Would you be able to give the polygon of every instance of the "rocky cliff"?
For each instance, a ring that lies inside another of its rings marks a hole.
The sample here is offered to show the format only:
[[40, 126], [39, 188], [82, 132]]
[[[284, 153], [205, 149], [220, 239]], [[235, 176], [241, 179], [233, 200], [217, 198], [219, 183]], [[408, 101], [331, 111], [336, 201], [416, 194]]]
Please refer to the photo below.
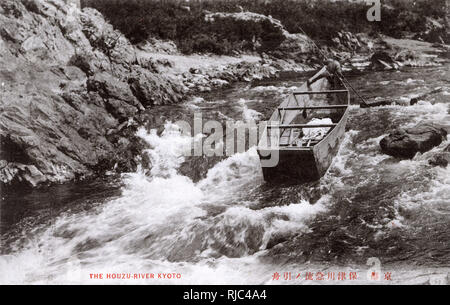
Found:
[[54, 182], [61, 182], [93, 174], [100, 169], [121, 166], [128, 170], [136, 166], [134, 153], [139, 142], [132, 139], [134, 122], [131, 118], [138, 118], [141, 111], [154, 105], [178, 102], [183, 94], [183, 86], [157, 73], [151, 60], [142, 60], [136, 57], [135, 49], [121, 33], [113, 29], [96, 10], [88, 8], [81, 10], [73, 0], [9, 0], [0, 2], [0, 179], [2, 184], [25, 183], [33, 186]]

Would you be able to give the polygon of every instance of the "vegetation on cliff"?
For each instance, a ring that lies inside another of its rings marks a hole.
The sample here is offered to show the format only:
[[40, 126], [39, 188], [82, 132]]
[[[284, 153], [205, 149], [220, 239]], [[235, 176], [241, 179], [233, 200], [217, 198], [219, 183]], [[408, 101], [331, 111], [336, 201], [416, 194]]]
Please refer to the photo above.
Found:
[[223, 12], [234, 13], [244, 11], [252, 12], [279, 19], [289, 33], [301, 33], [302, 29], [315, 40], [330, 44], [332, 38], [336, 37], [337, 32], [348, 31], [355, 33], [364, 32], [370, 34], [379, 33], [399, 38], [408, 33], [428, 33], [422, 38], [436, 40], [449, 38], [444, 28], [430, 29], [430, 19], [439, 20], [438, 24], [445, 24], [446, 5], [445, 0], [435, 0], [431, 6], [427, 0], [414, 1], [396, 0], [383, 1], [381, 12], [382, 22], [369, 22], [366, 17], [369, 6], [363, 1], [359, 2], [319, 0], [208, 0], [197, 1], [167, 0], [163, 1], [149, 0], [82, 0], [82, 5], [95, 7], [118, 29], [124, 33], [132, 42], [137, 43], [153, 37], [175, 41], [181, 51], [185, 53], [200, 52], [210, 52], [220, 54], [227, 54], [236, 51], [255, 50], [268, 51], [277, 47], [283, 39], [282, 35], [271, 26], [269, 21], [257, 23], [231, 18], [223, 18], [218, 22], [208, 22], [207, 15], [212, 12]]

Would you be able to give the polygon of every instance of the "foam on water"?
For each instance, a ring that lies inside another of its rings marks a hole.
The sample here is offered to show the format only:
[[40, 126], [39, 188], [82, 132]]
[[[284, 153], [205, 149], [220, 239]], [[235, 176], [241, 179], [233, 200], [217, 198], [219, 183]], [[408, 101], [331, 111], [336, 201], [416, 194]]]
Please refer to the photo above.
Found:
[[261, 92], [265, 93], [266, 92], [271, 93], [269, 92], [278, 93], [289, 93], [297, 90], [300, 88], [297, 86], [292, 86], [288, 87], [284, 86], [276, 86], [270, 85], [268, 86], [257, 86], [252, 88], [251, 91], [257, 92]]
[[[244, 153], [236, 154], [220, 162], [210, 169], [205, 179], [195, 183], [187, 177], [179, 174], [177, 170], [184, 160], [183, 152], [192, 142], [193, 138], [182, 134], [178, 127], [168, 122], [164, 131], [159, 137], [154, 130], [147, 132], [142, 128], [137, 132], [151, 147], [147, 152], [153, 167], [149, 174], [142, 171], [123, 175], [124, 186], [120, 197], [84, 212], [60, 215], [52, 225], [31, 239], [13, 255], [0, 257], [1, 274], [0, 283], [89, 283], [88, 273], [141, 272], [181, 272], [186, 282], [193, 283], [196, 279], [204, 283], [224, 282], [244, 276], [243, 272], [249, 272], [248, 262], [257, 263], [259, 251], [263, 251], [273, 235], [307, 230], [306, 222], [317, 213], [325, 210], [321, 203], [312, 206], [307, 202], [287, 202], [285, 206], [271, 207], [255, 210], [248, 206], [254, 202], [238, 202], [233, 199], [262, 184], [261, 170], [255, 147]], [[223, 211], [206, 218], [211, 211], [211, 205], [218, 207]], [[236, 263], [239, 259], [246, 268], [236, 269]], [[134, 280], [129, 283], [149, 282]], [[166, 280], [165, 283], [181, 281]], [[232, 260], [225, 257], [237, 257]]]
[[242, 108], [242, 112], [243, 120], [246, 121], [251, 121], [258, 120], [262, 115], [261, 113], [255, 110], [251, 109], [248, 108], [247, 103], [248, 101], [244, 99], [239, 99], [238, 103]]
[[427, 208], [442, 209], [442, 213], [450, 214], [450, 168], [435, 167], [433, 170], [435, 176], [428, 181], [429, 188], [423, 191], [423, 190], [418, 191], [414, 190], [402, 193], [396, 202], [403, 207], [410, 209], [423, 208], [425, 204]]
[[250, 184], [254, 186], [257, 186], [263, 183], [262, 172], [255, 146], [246, 152], [242, 153], [238, 153], [218, 163], [211, 169], [208, 172], [205, 179], [199, 181], [197, 185], [211, 196], [213, 200], [224, 198], [228, 199], [229, 196], [240, 195], [235, 191], [244, 189]]
[[176, 174], [176, 170], [184, 161], [184, 153], [191, 150], [190, 149], [193, 140], [190, 136], [182, 134], [179, 127], [171, 123], [166, 123], [165, 128], [161, 136], [158, 136], [156, 130], [152, 130], [148, 134], [143, 127], [138, 130], [137, 135], [145, 140], [149, 144], [151, 148], [146, 151], [150, 158], [152, 167], [151, 172], [152, 176], [171, 176]]
[[[450, 116], [448, 113], [449, 103], [444, 102], [440, 103], [432, 103], [428, 101], [419, 101], [418, 103], [412, 106], [405, 107], [399, 105], [378, 107], [384, 109], [392, 109], [392, 115], [399, 118], [404, 117], [409, 117], [408, 123], [402, 126], [407, 128], [416, 125], [420, 122], [426, 121], [439, 122], [446, 122]], [[410, 101], [410, 96], [404, 99]]]

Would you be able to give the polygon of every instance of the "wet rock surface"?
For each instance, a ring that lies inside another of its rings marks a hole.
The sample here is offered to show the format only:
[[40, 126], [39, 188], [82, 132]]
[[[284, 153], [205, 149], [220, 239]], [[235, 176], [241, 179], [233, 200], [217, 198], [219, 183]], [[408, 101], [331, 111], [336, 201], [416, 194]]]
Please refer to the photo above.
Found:
[[450, 161], [450, 145], [449, 145], [442, 150], [434, 154], [428, 159], [428, 163], [433, 166], [447, 167]]
[[380, 146], [383, 152], [389, 155], [400, 158], [413, 158], [418, 152], [423, 153], [441, 144], [447, 135], [447, 133], [444, 129], [429, 123], [422, 123], [410, 128], [405, 129], [401, 128], [398, 128], [393, 131], [387, 136], [380, 141]]
[[[151, 69], [152, 65], [140, 62], [136, 59], [134, 48], [124, 36], [105, 21], [102, 15], [94, 9], [87, 8], [80, 10], [73, 1], [53, 0], [44, 1], [32, 0], [13, 0], [0, 2], [0, 85], [0, 134], [2, 141], [1, 149], [0, 178], [2, 184], [23, 183], [34, 186], [80, 178], [118, 167], [124, 170], [134, 170], [140, 144], [133, 132], [134, 124], [122, 125], [147, 107], [178, 102], [181, 98], [182, 84], [161, 75]], [[125, 134], [128, 141], [123, 141]]]
[[388, 70], [392, 69], [397, 70], [400, 66], [399, 62], [395, 61], [389, 53], [385, 51], [377, 51], [372, 55], [370, 59], [371, 63], [371, 68], [375, 70]]

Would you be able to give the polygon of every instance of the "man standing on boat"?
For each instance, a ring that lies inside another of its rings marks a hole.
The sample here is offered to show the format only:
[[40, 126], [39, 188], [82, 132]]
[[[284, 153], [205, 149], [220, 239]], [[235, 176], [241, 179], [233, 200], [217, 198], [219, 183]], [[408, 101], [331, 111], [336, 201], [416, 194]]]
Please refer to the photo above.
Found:
[[326, 70], [321, 74], [317, 76], [317, 77], [307, 81], [307, 83], [308, 87], [315, 82], [320, 79], [326, 77], [330, 80], [331, 83], [337, 83], [334, 81], [336, 77], [341, 78], [342, 76], [342, 71], [340, 63], [336, 60], [330, 58], [326, 60], [325, 66], [326, 64]]

